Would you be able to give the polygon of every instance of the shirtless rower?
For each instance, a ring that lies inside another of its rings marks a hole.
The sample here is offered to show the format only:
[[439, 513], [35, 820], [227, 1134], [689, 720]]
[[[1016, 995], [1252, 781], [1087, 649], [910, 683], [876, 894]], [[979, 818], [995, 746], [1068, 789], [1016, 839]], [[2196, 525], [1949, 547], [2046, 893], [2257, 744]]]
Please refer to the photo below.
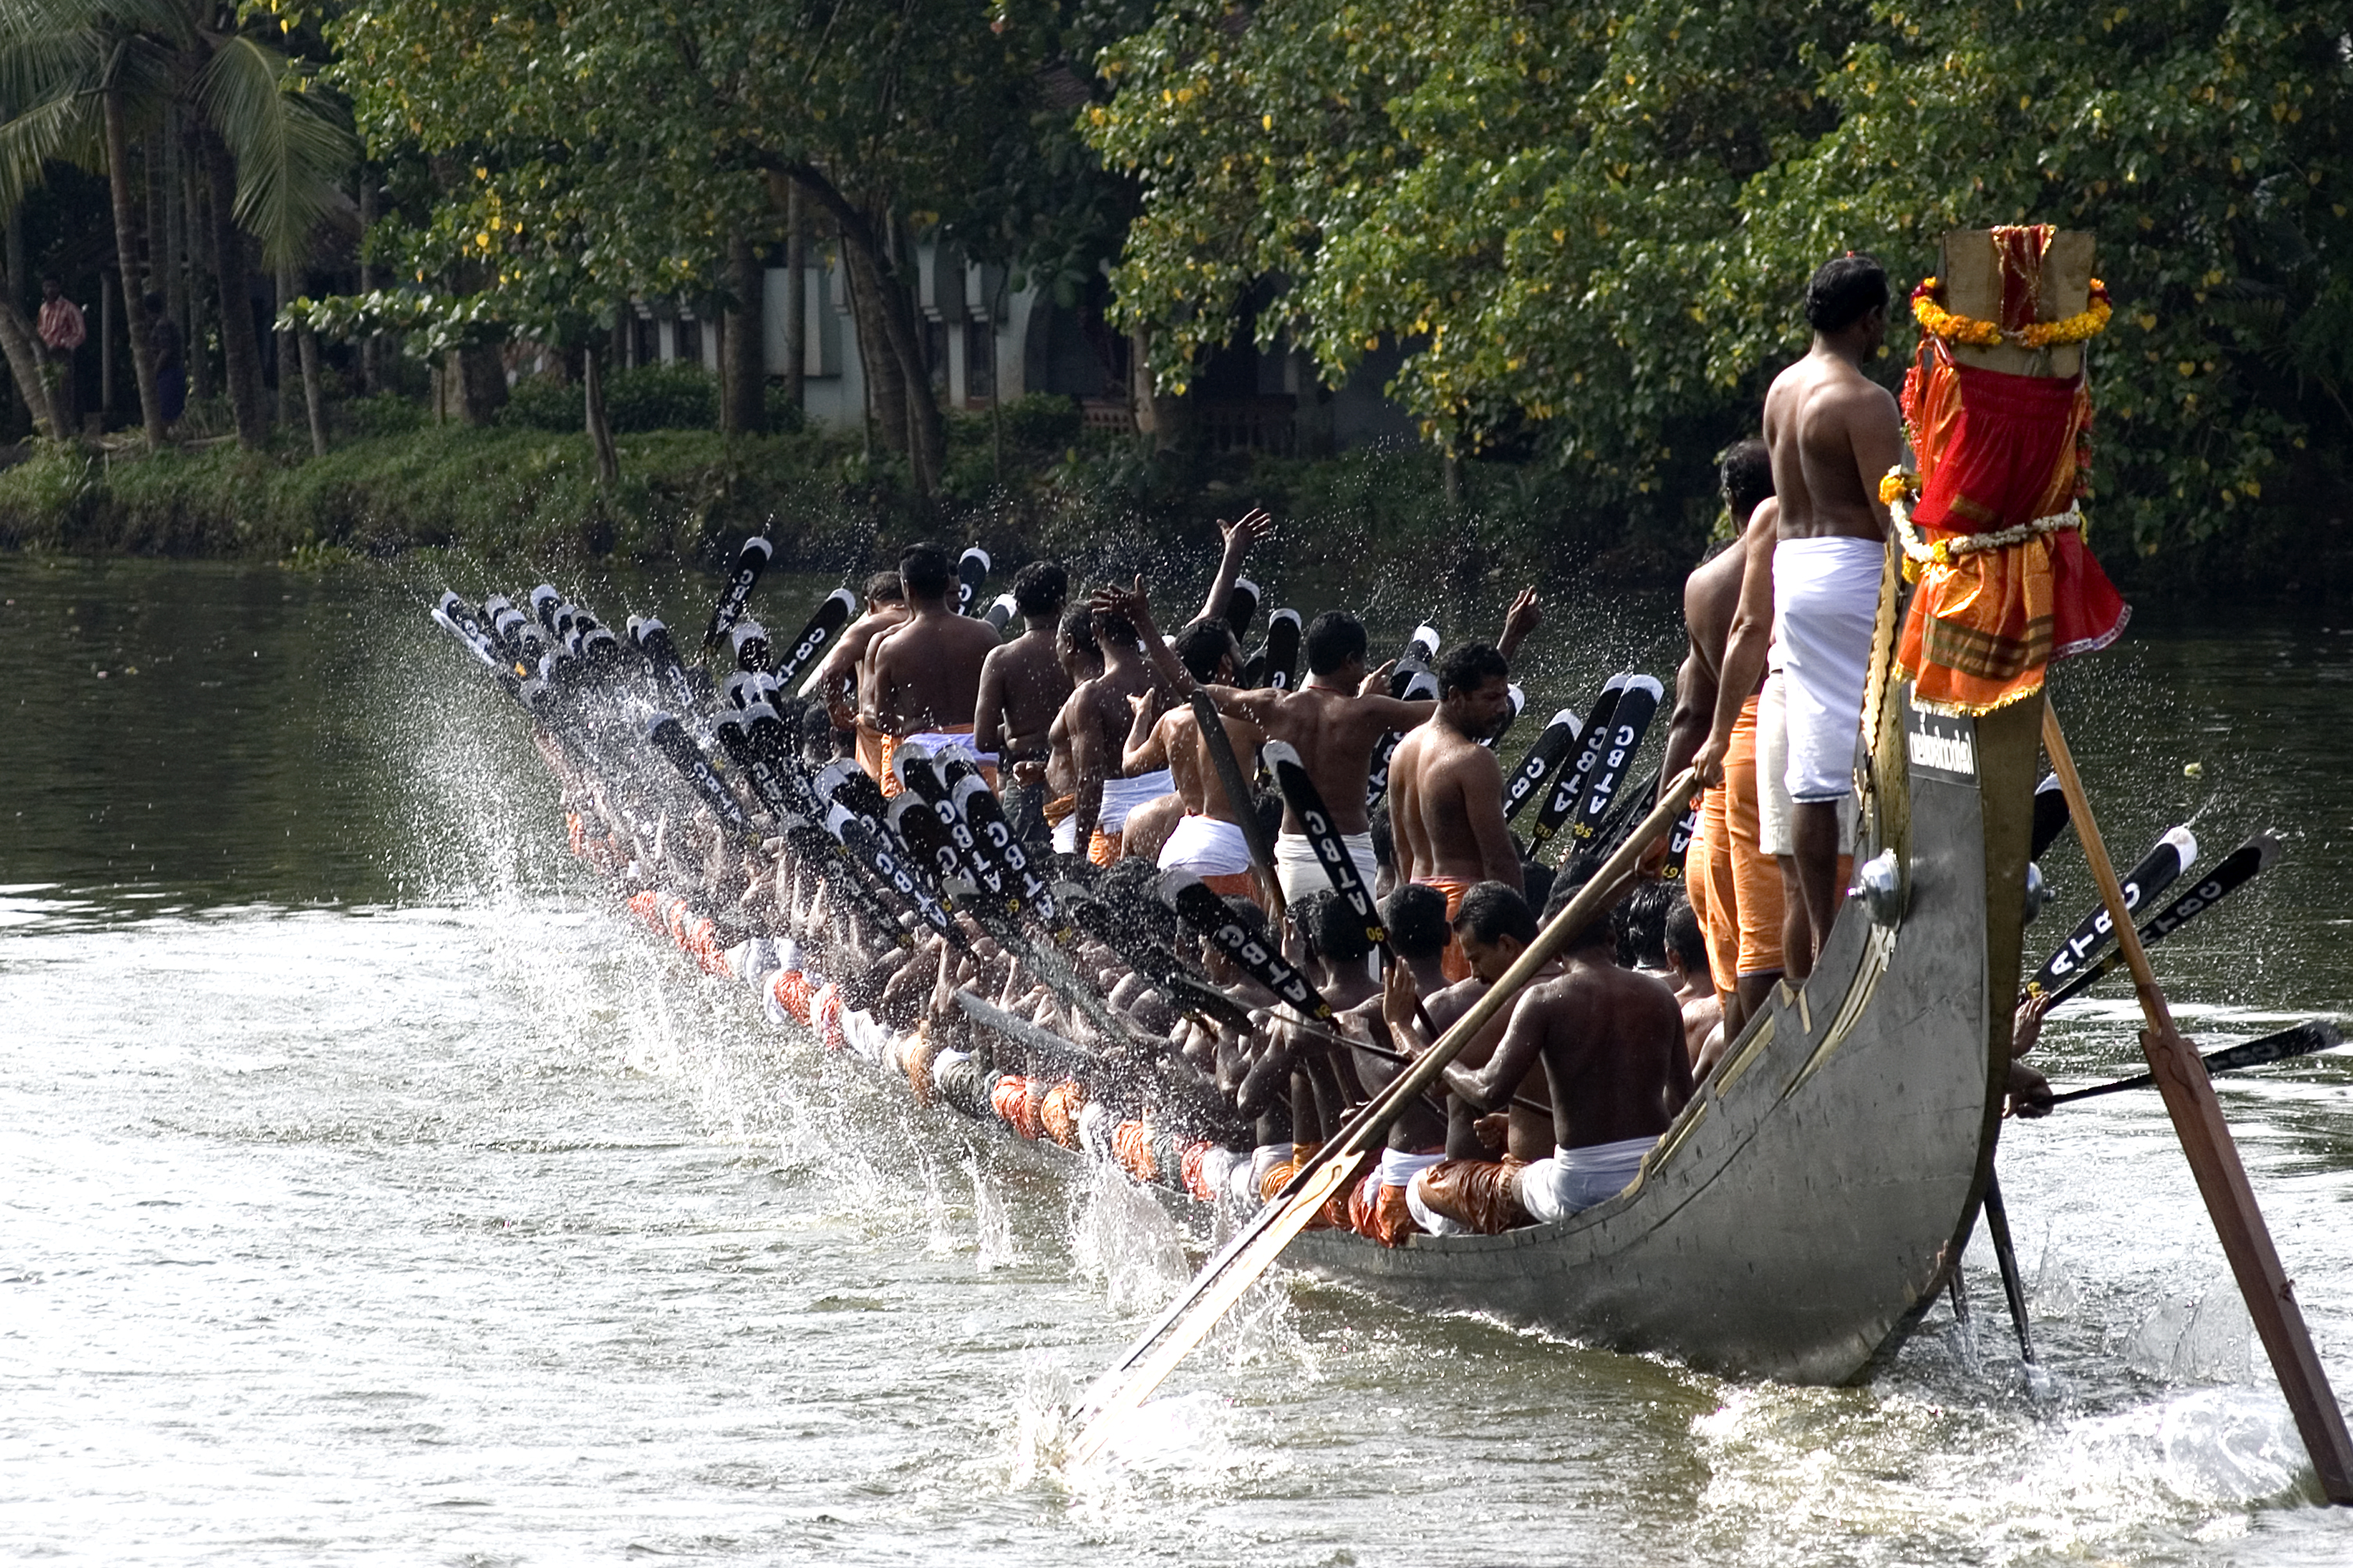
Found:
[[[1878, 479], [1903, 458], [1902, 420], [1894, 397], [1862, 374], [1861, 365], [1879, 353], [1885, 336], [1888, 292], [1884, 272], [1873, 258], [1851, 253], [1819, 268], [1807, 287], [1805, 309], [1814, 337], [1808, 355], [1776, 377], [1766, 400], [1764, 424], [1779, 511], [1772, 571], [1773, 637], [1782, 665], [1791, 852], [1807, 923], [1803, 934], [1785, 944], [1785, 968], [1793, 978], [1810, 974], [1843, 895], [1838, 859], [1852, 845], [1852, 765], [1889, 530], [1888, 509], [1877, 499]], [[1729, 736], [1720, 700], [1715, 730], [1695, 761], [1705, 781], [1719, 775]]]
[[[866, 659], [860, 699], [860, 722], [882, 736], [881, 773], [875, 775], [887, 796], [902, 790], [890, 761], [899, 743], [915, 740], [934, 752], [953, 745], [970, 751], [983, 664], [1000, 644], [997, 631], [986, 620], [962, 616], [949, 605], [948, 595], [955, 582], [952, 560], [943, 546], [926, 542], [909, 547], [900, 557], [899, 574], [908, 612], [904, 623], [877, 637]], [[993, 786], [997, 761], [994, 751], [974, 753]]]
[[[1275, 1014], [1265, 1029], [1265, 1042], [1237, 1093], [1237, 1107], [1246, 1113], [1271, 1092], [1288, 1098], [1295, 1141], [1291, 1159], [1270, 1169], [1261, 1179], [1260, 1197], [1268, 1200], [1342, 1128], [1354, 1076], [1354, 1053], [1340, 1054], [1330, 1031], [1303, 1024], [1285, 1009]], [[1317, 990], [1336, 1007], [1353, 1007], [1375, 996], [1376, 988], [1367, 962], [1373, 949], [1364, 927], [1328, 886], [1301, 899], [1282, 934], [1285, 957], [1303, 969]], [[1347, 1226], [1349, 1195], [1335, 1193], [1309, 1228]]]
[[[1781, 976], [1785, 913], [1798, 900], [1793, 861], [1784, 866], [1760, 844], [1761, 808], [1757, 724], [1771, 618], [1771, 564], [1779, 510], [1773, 498], [1769, 453], [1761, 440], [1740, 441], [1725, 453], [1719, 467], [1723, 494], [1740, 531], [1736, 543], [1692, 572], [1683, 589], [1688, 651], [1677, 677], [1676, 700], [1662, 766], [1662, 786], [1694, 760], [1713, 732], [1720, 711], [1729, 703], [1733, 716], [1722, 761], [1723, 775], [1704, 795], [1699, 833], [1691, 846], [1686, 879], [1701, 926], [1727, 1034], [1736, 1033]], [[1745, 673], [1755, 660], [1756, 677], [1728, 686], [1722, 678], [1729, 658]]]
[[830, 718], [839, 751], [845, 736], [859, 763], [871, 775], [879, 774], [882, 767], [880, 732], [869, 733], [860, 729], [860, 671], [873, 638], [902, 624], [908, 613], [897, 571], [876, 573], [864, 584], [864, 614], [846, 627], [819, 667], [814, 690]]
[[[1052, 849], [1059, 853], [1081, 853], [1084, 844], [1077, 838], [1076, 796], [1078, 775], [1071, 722], [1074, 711], [1067, 700], [1049, 725], [1045, 781], [1048, 801], [1043, 813], [1050, 826]], [[1103, 674], [1103, 659], [1090, 608], [1084, 604], [1066, 607], [1056, 630], [1057, 658], [1074, 689]]]
[[1703, 1081], [1726, 1040], [1721, 996], [1713, 981], [1707, 945], [1692, 903], [1679, 899], [1668, 910], [1665, 924], [1665, 946], [1669, 979], [1683, 1016], [1685, 1047], [1692, 1059], [1694, 1081]]
[[1450, 1065], [1444, 1076], [1449, 1089], [1477, 1110], [1501, 1105], [1532, 1064], [1542, 1061], [1550, 1089], [1556, 1145], [1553, 1154], [1521, 1169], [1513, 1186], [1519, 1206], [1538, 1224], [1561, 1219], [1615, 1196], [1632, 1180], [1641, 1161], [1691, 1093], [1690, 1066], [1673, 994], [1659, 980], [1618, 967], [1609, 922], [1596, 919], [1569, 940], [1558, 975], [1532, 983], [1515, 998], [1503, 1042], [1483, 1068]]
[[[1245, 691], [1223, 685], [1203, 687], [1221, 711], [1257, 723], [1268, 738], [1285, 741], [1296, 749], [1366, 888], [1376, 887], [1380, 874], [1372, 842], [1366, 798], [1372, 752], [1384, 735], [1409, 731], [1428, 719], [1436, 703], [1395, 700], [1387, 694], [1388, 666], [1366, 670], [1367, 637], [1361, 622], [1343, 611], [1319, 615], [1305, 631], [1304, 646], [1310, 676], [1297, 689]], [[1301, 897], [1330, 883], [1296, 814], [1288, 805], [1275, 846], [1276, 871], [1287, 900]], [[1099, 590], [1095, 603], [1121, 606], [1144, 629], [1157, 668], [1182, 701], [1198, 686], [1155, 635], [1142, 578], [1129, 587]], [[1521, 591], [1511, 605], [1496, 648], [1506, 658], [1543, 618], [1533, 589]]]
[[[1447, 897], [1449, 918], [1459, 912], [1467, 889], [1482, 882], [1497, 881], [1517, 892], [1523, 889], [1521, 865], [1503, 812], [1501, 766], [1493, 751], [1480, 742], [1494, 733], [1511, 710], [1507, 664], [1500, 651], [1483, 643], [1460, 644], [1442, 656], [1437, 671], [1440, 694], [1431, 717], [1401, 742], [1390, 763], [1391, 822], [1400, 878], [1437, 889]], [[1445, 972], [1451, 981], [1467, 978], [1472, 971], [1458, 943], [1451, 945]]]
[[[1413, 1177], [1444, 1160], [1449, 1121], [1427, 1093], [1409, 1100], [1388, 1128], [1381, 1158], [1352, 1192], [1349, 1202], [1350, 1222], [1359, 1234], [1392, 1247], [1421, 1229], [1410, 1213], [1407, 1194]], [[1390, 951], [1413, 977], [1419, 993], [1434, 998], [1448, 987], [1440, 964], [1451, 938], [1443, 897], [1431, 888], [1406, 883], [1383, 900], [1380, 908]], [[1381, 1014], [1382, 995], [1376, 988], [1364, 1001], [1339, 1012], [1335, 1026], [1345, 1037], [1369, 1042], [1384, 1054], [1358, 1050], [1355, 1055], [1355, 1077], [1367, 1099], [1381, 1092], [1402, 1068], [1403, 1045], [1391, 1035]]]
[[1076, 685], [1062, 665], [1058, 644], [1058, 622], [1067, 600], [1067, 574], [1058, 563], [1031, 562], [1016, 574], [1010, 592], [1026, 627], [1020, 636], [990, 652], [984, 660], [972, 731], [975, 750], [997, 753], [1003, 808], [1013, 834], [1026, 842], [1043, 844], [1050, 833], [1043, 812], [1049, 797], [1046, 774], [1050, 727]]
[[[1252, 802], [1229, 800], [1200, 726], [1189, 705], [1172, 708], [1149, 722], [1150, 698], [1134, 699], [1137, 722], [1121, 758], [1124, 771], [1134, 774], [1166, 767], [1185, 809], [1156, 857], [1160, 869], [1190, 869], [1219, 893], [1267, 901], [1253, 877], [1253, 864], [1240, 814], [1254, 810]], [[1204, 684], [1230, 683], [1239, 669], [1241, 651], [1222, 620], [1198, 621], [1176, 637], [1172, 650], [1191, 676]], [[1220, 721], [1244, 777], [1253, 776], [1263, 731], [1249, 721], [1220, 714]]]
[[1121, 610], [1095, 608], [1092, 630], [1103, 662], [1101, 673], [1077, 685], [1059, 718], [1068, 731], [1076, 774], [1073, 837], [1094, 864], [1104, 867], [1119, 857], [1121, 836], [1129, 809], [1172, 792], [1173, 784], [1166, 767], [1130, 775], [1122, 763], [1124, 742], [1134, 718], [1130, 699], [1154, 696], [1155, 685], [1153, 665], [1139, 644], [1140, 628]]

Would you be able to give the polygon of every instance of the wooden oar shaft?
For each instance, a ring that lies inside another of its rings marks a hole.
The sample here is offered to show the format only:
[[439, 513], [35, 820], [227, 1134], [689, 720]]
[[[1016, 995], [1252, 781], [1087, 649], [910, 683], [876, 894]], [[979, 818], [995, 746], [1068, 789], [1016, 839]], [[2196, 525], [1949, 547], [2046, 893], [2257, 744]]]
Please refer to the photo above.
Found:
[[1112, 1421], [1142, 1403], [1305, 1226], [1340, 1184], [1360, 1169], [1404, 1108], [1439, 1079], [1445, 1068], [1591, 920], [1637, 862], [1647, 842], [1683, 812], [1695, 775], [1686, 768], [1633, 832], [1504, 973], [1452, 1026], [1361, 1110], [1293, 1177], [1289, 1198], [1260, 1215], [1231, 1247], [1204, 1268], [1097, 1387], [1126, 1371], [1118, 1385], [1085, 1401], [1094, 1414], [1072, 1447], [1073, 1458], [1082, 1463], [1103, 1447]]
[[2148, 1027], [2139, 1036], [2145, 1054], [2243, 1297], [2329, 1502], [2353, 1507], [2353, 1442], [2262, 1215], [2204, 1065], [2193, 1047], [2179, 1035], [2139, 938], [2054, 710], [2045, 704], [2043, 742], [2066, 797], [2086, 861], [2111, 915], [2120, 952], [2133, 978]]

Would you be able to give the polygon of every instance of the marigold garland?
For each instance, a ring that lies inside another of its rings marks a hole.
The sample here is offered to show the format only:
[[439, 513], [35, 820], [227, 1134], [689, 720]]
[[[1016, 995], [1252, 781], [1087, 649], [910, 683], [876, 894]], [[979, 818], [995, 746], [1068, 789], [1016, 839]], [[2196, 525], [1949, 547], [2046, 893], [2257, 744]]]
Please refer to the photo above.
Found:
[[2071, 504], [2068, 510], [1999, 531], [1925, 540], [1910, 520], [1911, 504], [1916, 498], [1916, 478], [1897, 465], [1884, 475], [1879, 484], [1879, 499], [1889, 508], [1897, 540], [1904, 555], [1903, 574], [1906, 583], [1917, 583], [1927, 566], [1948, 566], [1957, 558], [2021, 544], [2040, 536], [2083, 528], [2084, 519], [2079, 504]]
[[2033, 351], [2083, 342], [2103, 331], [2113, 315], [2113, 306], [2102, 279], [2090, 279], [2088, 309], [2075, 315], [2055, 321], [2031, 323], [2015, 331], [2007, 331], [1995, 322], [1957, 314], [1946, 310], [1936, 297], [1943, 285], [1937, 277], [1926, 278], [1909, 298], [1915, 319], [1924, 331], [1947, 342], [1987, 348], [2008, 342]]

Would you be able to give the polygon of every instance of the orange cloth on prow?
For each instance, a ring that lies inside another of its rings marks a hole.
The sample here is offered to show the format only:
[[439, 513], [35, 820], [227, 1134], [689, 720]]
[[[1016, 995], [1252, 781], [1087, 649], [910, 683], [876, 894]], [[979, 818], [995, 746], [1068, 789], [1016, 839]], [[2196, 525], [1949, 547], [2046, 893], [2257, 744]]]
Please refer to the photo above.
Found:
[[1451, 926], [1468, 890], [1476, 884], [1467, 879], [1440, 877], [1416, 879], [1421, 884], [1441, 891], [1446, 899], [1447, 917], [1450, 927], [1448, 944], [1441, 953], [1440, 971], [1450, 982], [1459, 982], [1470, 978], [1472, 973], [1470, 963]]
[[[2040, 691], [2050, 660], [2103, 648], [2121, 633], [2129, 611], [2084, 544], [2079, 530], [2072, 527], [1925, 566], [1899, 638], [1896, 662], [1915, 682], [1915, 700], [1977, 714], [1990, 711]], [[1957, 363], [1946, 342], [1926, 332], [1904, 385], [1902, 410], [1919, 470], [1920, 493], [1911, 519], [1931, 543], [2018, 527], [2066, 512], [2084, 493], [2092, 411], [2088, 379], [2016, 375]], [[2004, 327], [2020, 327], [2036, 317], [2042, 255], [2054, 232], [2047, 226], [2013, 226], [1990, 231], [2004, 285]]]
[[1349, 1224], [1357, 1233], [1386, 1247], [1399, 1247], [1409, 1236], [1422, 1234], [1421, 1228], [1410, 1213], [1405, 1187], [1382, 1184], [1377, 1165], [1353, 1188], [1349, 1201]]

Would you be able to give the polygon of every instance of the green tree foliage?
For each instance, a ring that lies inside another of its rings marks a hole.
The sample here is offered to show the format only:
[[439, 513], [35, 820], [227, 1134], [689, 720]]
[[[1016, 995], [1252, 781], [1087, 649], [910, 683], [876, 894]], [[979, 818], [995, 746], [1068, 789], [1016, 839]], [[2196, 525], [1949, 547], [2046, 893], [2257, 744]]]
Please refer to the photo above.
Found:
[[1392, 390], [1447, 448], [1476, 450], [1532, 436], [1586, 479], [1597, 501], [1657, 508], [1661, 496], [1698, 491], [1715, 447], [1752, 426], [1765, 382], [1805, 343], [1796, 301], [1812, 267], [1848, 247], [1879, 253], [1902, 288], [1933, 268], [1936, 237], [1952, 228], [2038, 220], [2093, 231], [2119, 313], [2096, 353], [2102, 488], [2143, 545], [2209, 533], [2284, 477], [2322, 478], [2312, 455], [2353, 435], [2346, 394], [2353, 371], [2353, 70], [2340, 7], [2179, 0], [2087, 7], [2035, 0], [1951, 5], [1634, 2], [1589, 8], [1452, 0], [1275, 0], [1249, 11], [1178, 0], [1104, 57], [1117, 98], [1086, 115], [1094, 145], [1144, 183], [1144, 204], [1113, 279], [1124, 320], [1153, 327], [1155, 370], [1176, 388], [1241, 326], [1307, 347], [1335, 381], [1387, 340], [1407, 351]]
[[626, 295], [712, 291], [733, 236], [775, 237], [790, 186], [843, 250], [879, 427], [928, 490], [938, 478], [944, 432], [923, 353], [912, 237], [944, 231], [979, 255], [1060, 237], [1063, 253], [1102, 201], [1070, 167], [1084, 152], [1071, 134], [1052, 70], [1070, 25], [1052, 9], [1018, 25], [964, 0], [681, 1], [656, 9], [621, 0], [554, 5], [539, 0], [380, 0], [352, 10], [338, 26], [346, 81], [374, 150], [419, 149], [443, 177], [431, 214], [399, 240], [411, 276], [512, 298], [517, 317]]

